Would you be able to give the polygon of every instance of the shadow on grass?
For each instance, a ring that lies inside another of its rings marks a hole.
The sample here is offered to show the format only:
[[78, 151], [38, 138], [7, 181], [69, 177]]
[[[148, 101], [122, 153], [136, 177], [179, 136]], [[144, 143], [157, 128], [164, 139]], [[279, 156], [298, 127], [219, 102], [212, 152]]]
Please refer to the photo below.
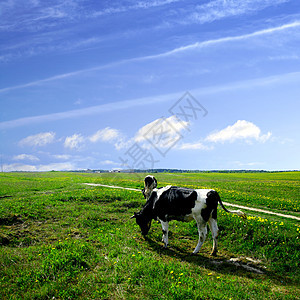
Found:
[[155, 239], [155, 236], [147, 236], [145, 239], [149, 246], [162, 257], [168, 256], [194, 265], [208, 270], [226, 275], [234, 275], [251, 279], [258, 279], [262, 280], [267, 278], [271, 280], [276, 284], [283, 285], [281, 284], [294, 285], [289, 278], [283, 277], [267, 270], [265, 267], [258, 264], [254, 264], [249, 261], [245, 261], [245, 257], [234, 257], [234, 255], [224, 251], [218, 253], [216, 257], [209, 254], [204, 254], [200, 252], [195, 255], [191, 252], [192, 248], [190, 248], [188, 252], [184, 247], [170, 246], [168, 248], [164, 248], [161, 242]]

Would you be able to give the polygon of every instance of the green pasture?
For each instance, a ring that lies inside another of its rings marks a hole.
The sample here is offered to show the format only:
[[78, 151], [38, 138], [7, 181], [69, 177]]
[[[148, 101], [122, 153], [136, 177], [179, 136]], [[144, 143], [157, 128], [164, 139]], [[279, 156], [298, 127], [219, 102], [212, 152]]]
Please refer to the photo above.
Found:
[[[50, 172], [46, 173], [0, 173], [0, 299], [299, 299], [300, 221], [245, 211], [248, 216], [247, 220], [226, 213], [220, 209], [218, 213], [219, 237], [219, 251], [216, 257], [211, 256], [212, 240], [210, 234], [197, 256], [191, 254], [198, 240], [196, 222], [184, 223], [174, 221], [170, 223], [169, 249], [163, 249], [161, 239], [161, 225], [154, 221], [146, 241], [141, 235], [135, 221], [128, 218], [135, 212], [146, 202], [141, 193], [134, 191], [87, 186], [82, 183], [97, 183], [137, 188], [142, 188], [145, 174], [108, 173], [100, 174]], [[197, 188], [215, 188], [225, 201], [299, 216], [299, 186], [300, 172], [281, 172], [274, 173], [157, 173], [158, 187], [169, 184]]]

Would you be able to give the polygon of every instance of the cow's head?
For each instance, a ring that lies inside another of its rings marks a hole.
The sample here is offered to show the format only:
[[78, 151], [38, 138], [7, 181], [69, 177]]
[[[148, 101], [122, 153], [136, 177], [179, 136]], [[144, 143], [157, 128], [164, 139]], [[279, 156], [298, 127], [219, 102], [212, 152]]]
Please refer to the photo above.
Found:
[[134, 218], [136, 219], [136, 223], [139, 225], [143, 236], [145, 236], [147, 235], [149, 231], [151, 226], [152, 218], [149, 219], [149, 218], [145, 216], [140, 212], [138, 213], [134, 213], [134, 214], [131, 218], [131, 219]]
[[157, 181], [155, 177], [151, 175], [147, 175], [144, 180], [144, 185], [143, 194], [146, 199], [149, 199], [150, 196], [153, 190], [153, 189], [157, 187]]

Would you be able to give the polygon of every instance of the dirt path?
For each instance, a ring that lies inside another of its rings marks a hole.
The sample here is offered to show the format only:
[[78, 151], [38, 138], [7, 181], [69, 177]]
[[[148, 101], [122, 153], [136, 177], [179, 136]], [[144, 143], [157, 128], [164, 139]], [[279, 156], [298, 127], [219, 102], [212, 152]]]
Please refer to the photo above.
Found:
[[141, 191], [140, 189], [129, 188], [125, 187], [115, 186], [100, 184], [87, 183], [83, 183], [86, 185], [91, 186], [100, 186], [109, 188], [122, 189], [136, 191], [142, 192]]
[[300, 221], [300, 217], [295, 216], [291, 215], [281, 214], [283, 213], [278, 213], [270, 211], [257, 208], [255, 208], [239, 205], [233, 204], [226, 202], [222, 201], [224, 205], [230, 206], [232, 207], [236, 207], [242, 209], [258, 212], [261, 212], [267, 214], [274, 215], [282, 217], [287, 218], [298, 220]]
[[[242, 209], [247, 210], [264, 213], [266, 214], [275, 215], [281, 217], [293, 219], [300, 221], [300, 217], [278, 213], [270, 211], [257, 208], [255, 208], [239, 205], [233, 204], [226, 202], [222, 201], [224, 205], [225, 205]], [[131, 188], [116, 186], [106, 185], [102, 184], [84, 183], [85, 185], [92, 186], [98, 186], [110, 188], [119, 189], [129, 190], [133, 191], [137, 191], [141, 192], [141, 190], [139, 189]]]

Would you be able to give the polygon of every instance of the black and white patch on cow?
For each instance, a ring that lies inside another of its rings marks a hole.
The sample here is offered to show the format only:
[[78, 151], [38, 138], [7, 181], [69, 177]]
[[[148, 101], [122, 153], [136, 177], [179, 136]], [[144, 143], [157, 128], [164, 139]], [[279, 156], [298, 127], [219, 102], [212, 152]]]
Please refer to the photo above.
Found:
[[206, 238], [207, 232], [207, 222], [209, 224], [213, 239], [213, 245], [212, 254], [216, 256], [217, 250], [217, 238], [218, 234], [217, 217], [217, 207], [219, 202], [224, 210], [229, 213], [233, 213], [243, 217], [245, 217], [244, 213], [240, 211], [230, 211], [225, 208], [217, 192], [211, 189], [194, 189], [172, 186], [168, 186], [157, 189], [157, 181], [154, 176], [147, 175], [145, 179], [145, 187], [143, 191], [143, 195], [147, 200], [140, 212], [134, 214], [131, 218], [135, 218], [137, 223], [140, 227], [142, 233], [145, 237], [150, 229], [152, 220], [159, 220], [162, 226], [163, 235], [162, 239], [166, 248], [168, 245], [168, 229], [169, 221], [174, 220], [187, 222], [194, 219], [196, 221], [199, 235], [199, 239], [196, 247], [193, 252], [195, 254], [199, 251]]

